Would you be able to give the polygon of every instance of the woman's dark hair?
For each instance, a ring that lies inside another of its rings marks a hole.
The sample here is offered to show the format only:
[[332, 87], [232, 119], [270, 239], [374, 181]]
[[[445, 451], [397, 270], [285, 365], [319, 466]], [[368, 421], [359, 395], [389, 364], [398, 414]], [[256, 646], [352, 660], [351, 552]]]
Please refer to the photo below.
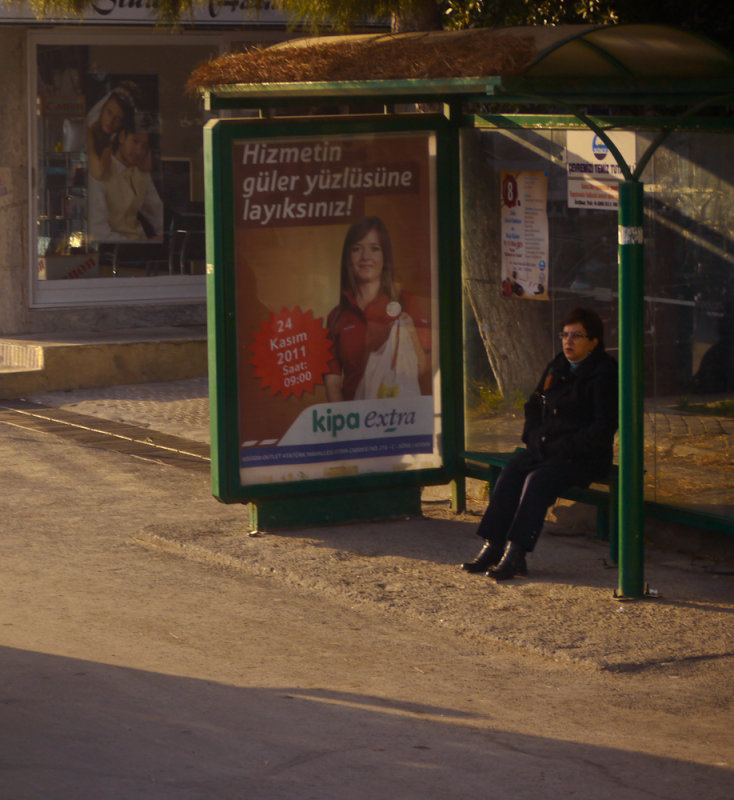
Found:
[[[115, 100], [122, 113], [122, 118], [120, 129], [128, 133], [135, 130], [136, 120], [136, 112], [140, 105], [141, 93], [137, 84], [132, 81], [126, 80], [121, 82], [111, 90], [99, 112], [101, 117], [102, 111], [110, 100]], [[94, 131], [93, 137], [96, 154], [101, 155], [105, 148], [111, 144], [115, 150], [118, 139], [117, 131], [110, 137], [99, 128]]]
[[603, 329], [603, 322], [597, 313], [592, 309], [582, 307], [578, 307], [568, 311], [561, 321], [560, 328], [562, 331], [565, 326], [573, 324], [581, 324], [590, 339], [598, 339], [598, 343], [597, 348], [600, 352], [604, 350]]
[[348, 289], [355, 295], [357, 290], [354, 274], [351, 265], [351, 251], [353, 246], [373, 230], [378, 234], [383, 256], [383, 269], [381, 277], [381, 289], [390, 300], [397, 300], [399, 293], [394, 281], [394, 265], [391, 241], [388, 231], [383, 221], [378, 216], [366, 216], [351, 225], [344, 239], [341, 260], [341, 293]]
[[135, 120], [135, 112], [140, 108], [142, 96], [139, 86], [132, 81], [128, 80], [121, 81], [111, 92], [110, 96], [115, 98], [123, 112], [125, 128], [129, 130], [134, 126]]

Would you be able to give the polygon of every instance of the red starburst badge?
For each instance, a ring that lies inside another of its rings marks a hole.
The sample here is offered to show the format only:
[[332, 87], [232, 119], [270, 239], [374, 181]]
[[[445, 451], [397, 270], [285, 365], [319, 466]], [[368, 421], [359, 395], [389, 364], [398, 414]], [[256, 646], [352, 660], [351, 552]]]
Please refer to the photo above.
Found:
[[331, 357], [331, 345], [320, 318], [314, 319], [312, 311], [302, 312], [298, 306], [289, 312], [284, 306], [280, 313], [271, 313], [268, 319], [261, 322], [252, 346], [253, 357], [251, 362], [255, 367], [255, 376], [260, 378], [264, 387], [268, 387], [273, 395], [281, 393], [287, 398], [291, 393], [300, 398], [304, 391], [313, 392], [316, 385], [323, 383], [323, 376], [328, 370], [328, 363]]

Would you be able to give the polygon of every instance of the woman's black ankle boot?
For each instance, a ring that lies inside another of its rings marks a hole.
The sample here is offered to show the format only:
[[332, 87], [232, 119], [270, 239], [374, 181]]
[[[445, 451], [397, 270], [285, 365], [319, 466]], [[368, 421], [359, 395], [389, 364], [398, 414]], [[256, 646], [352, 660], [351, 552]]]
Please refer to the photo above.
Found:
[[461, 565], [463, 570], [472, 573], [486, 572], [489, 568], [499, 564], [503, 554], [502, 548], [487, 541], [477, 556], [471, 562], [466, 562]]
[[518, 575], [527, 575], [527, 568], [524, 547], [516, 542], [508, 542], [501, 559], [497, 565], [489, 570], [487, 574], [498, 582], [511, 579]]

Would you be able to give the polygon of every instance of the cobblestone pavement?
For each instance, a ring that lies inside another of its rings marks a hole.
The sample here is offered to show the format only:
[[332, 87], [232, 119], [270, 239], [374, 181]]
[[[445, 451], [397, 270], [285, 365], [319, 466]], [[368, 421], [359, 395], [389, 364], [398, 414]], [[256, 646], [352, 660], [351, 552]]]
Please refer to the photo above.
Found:
[[69, 391], [61, 391], [35, 395], [27, 399], [33, 402], [118, 422], [133, 424], [199, 442], [210, 443], [208, 379], [204, 377], [171, 382], [125, 385]]
[[734, 419], [723, 417], [697, 415], [689, 413], [678, 413], [667, 411], [647, 411], [646, 416], [646, 427], [651, 423], [655, 424], [659, 435], [668, 435], [672, 437], [699, 436], [707, 436], [714, 437], [721, 436], [734, 437]]

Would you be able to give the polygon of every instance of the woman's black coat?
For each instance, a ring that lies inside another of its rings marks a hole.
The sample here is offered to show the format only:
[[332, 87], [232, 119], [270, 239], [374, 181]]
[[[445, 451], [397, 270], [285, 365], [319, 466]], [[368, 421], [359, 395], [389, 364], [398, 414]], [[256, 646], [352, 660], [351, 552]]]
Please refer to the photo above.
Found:
[[525, 423], [522, 438], [527, 447], [527, 456], [534, 464], [572, 463], [587, 468], [589, 482], [606, 477], [612, 464], [614, 436], [618, 425], [618, 373], [616, 361], [598, 346], [572, 371], [564, 354], [560, 352], [546, 368], [536, 390], [525, 405]]

